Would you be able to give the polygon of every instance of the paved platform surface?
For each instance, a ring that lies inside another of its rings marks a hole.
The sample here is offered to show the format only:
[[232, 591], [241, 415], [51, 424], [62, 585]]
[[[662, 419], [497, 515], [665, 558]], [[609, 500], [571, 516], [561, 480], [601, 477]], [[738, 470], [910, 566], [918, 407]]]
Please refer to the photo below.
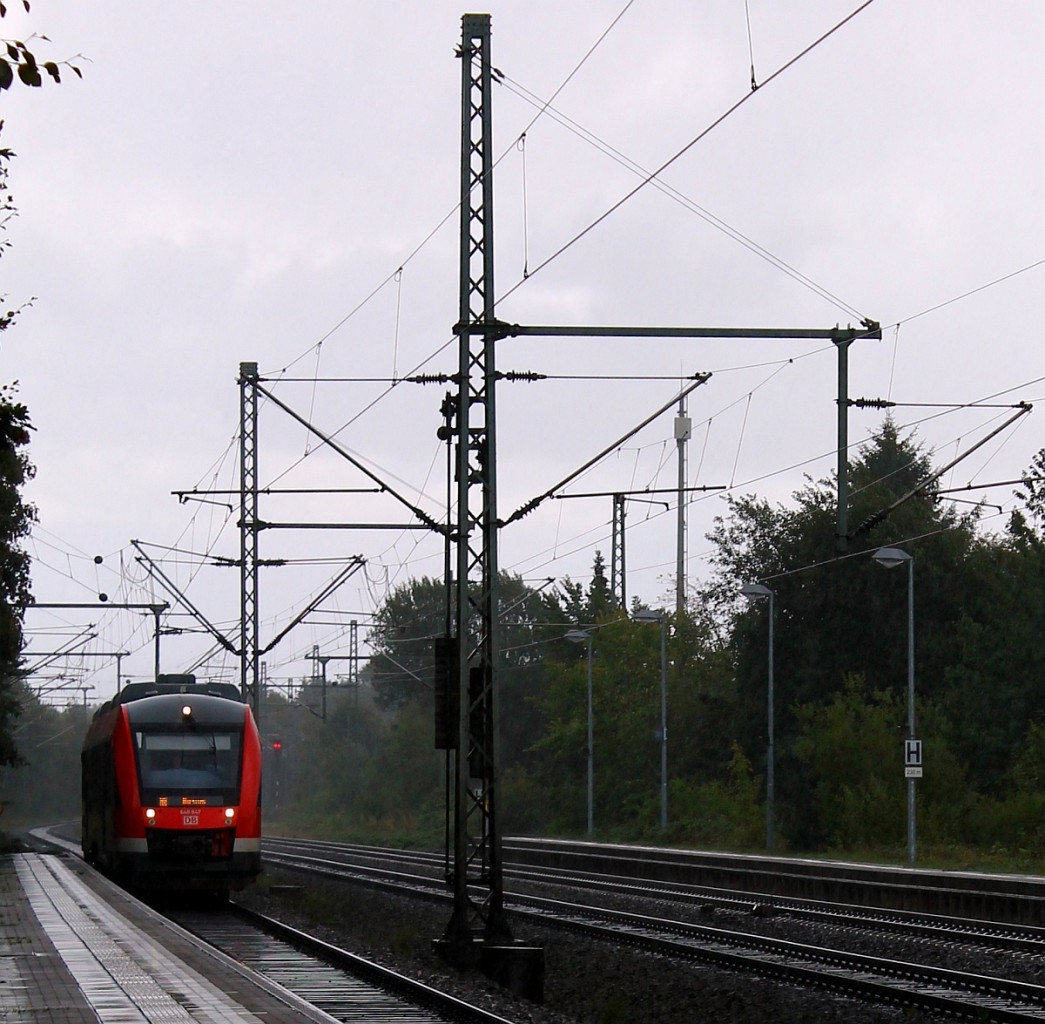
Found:
[[0, 856], [0, 1024], [241, 1024], [330, 1024], [334, 1019], [220, 953], [215, 952], [69, 855], [25, 853]]

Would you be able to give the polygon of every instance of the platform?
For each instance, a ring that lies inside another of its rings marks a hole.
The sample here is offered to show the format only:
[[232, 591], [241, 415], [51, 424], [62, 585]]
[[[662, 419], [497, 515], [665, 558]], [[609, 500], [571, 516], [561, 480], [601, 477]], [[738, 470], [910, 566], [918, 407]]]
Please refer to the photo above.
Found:
[[24, 853], [0, 856], [0, 1024], [234, 1024], [333, 1024], [335, 1019], [199, 941], [70, 856]]

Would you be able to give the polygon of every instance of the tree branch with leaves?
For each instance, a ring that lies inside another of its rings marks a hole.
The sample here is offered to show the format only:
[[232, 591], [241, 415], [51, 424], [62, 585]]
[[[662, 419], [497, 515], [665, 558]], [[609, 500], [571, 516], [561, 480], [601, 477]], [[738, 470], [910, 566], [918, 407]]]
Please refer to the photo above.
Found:
[[[17, 81], [28, 87], [41, 87], [45, 80], [45, 73], [56, 85], [61, 82], [62, 67], [68, 68], [79, 78], [83, 78], [81, 69], [72, 61], [84, 59], [80, 55], [61, 61], [40, 61], [27, 44], [37, 41], [49, 43], [48, 37], [34, 33], [28, 37], [28, 42], [20, 40], [0, 40], [4, 46], [7, 56], [0, 56], [0, 90], [7, 90]], [[0, 0], [0, 19], [7, 16], [7, 6]], [[31, 10], [29, 0], [22, 0], [22, 6], [27, 13]]]

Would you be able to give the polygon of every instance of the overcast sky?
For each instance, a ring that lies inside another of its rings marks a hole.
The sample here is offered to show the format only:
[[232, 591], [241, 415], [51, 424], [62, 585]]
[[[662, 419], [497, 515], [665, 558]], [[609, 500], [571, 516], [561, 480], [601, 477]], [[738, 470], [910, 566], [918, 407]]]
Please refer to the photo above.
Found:
[[[238, 573], [199, 556], [238, 556], [235, 499], [180, 503], [170, 492], [238, 486], [238, 364], [255, 360], [280, 398], [439, 519], [445, 514], [445, 449], [435, 437], [445, 386], [388, 383], [416, 372], [454, 373], [460, 125], [460, 7], [440, 0], [320, 0], [291, 7], [266, 1], [37, 0], [29, 17], [10, 3], [2, 34], [34, 41], [40, 59], [72, 59], [84, 72], [37, 90], [15, 87], [0, 97], [18, 217], [9, 224], [2, 290], [9, 306], [35, 299], [3, 341], [3, 381], [18, 380], [34, 421], [35, 592], [38, 602], [157, 601], [169, 596], [147, 577], [129, 540], [138, 539], [215, 625], [231, 632], [238, 614]], [[857, 0], [632, 0], [502, 0], [492, 6], [492, 61], [504, 76], [493, 98], [497, 315], [514, 323], [823, 328], [879, 320], [882, 342], [858, 342], [850, 352], [850, 395], [905, 402], [893, 414], [943, 465], [996, 428], [1012, 410], [953, 406], [1043, 400], [1045, 367], [1037, 324], [1044, 274], [1041, 124], [1045, 123], [1045, 6], [1023, 0], [878, 0], [776, 77], [775, 73], [859, 7]], [[672, 399], [682, 375], [713, 373], [688, 401], [693, 430], [687, 482], [787, 501], [808, 475], [820, 480], [834, 471], [836, 354], [821, 341], [512, 340], [500, 343], [497, 367], [560, 378], [498, 388], [499, 506], [502, 517], [543, 492]], [[337, 621], [365, 620], [393, 585], [442, 572], [441, 541], [416, 531], [263, 532], [261, 556], [311, 561], [261, 573], [262, 642], [278, 633], [347, 555], [363, 555], [368, 564], [266, 658], [273, 678], [307, 675], [312, 644], [331, 656], [348, 650]], [[610, 562], [611, 499], [550, 500], [502, 533], [501, 566], [536, 584], [549, 577], [587, 581], [596, 549]], [[270, 404], [258, 422], [262, 486], [348, 488], [369, 484]], [[1014, 488], [987, 485], [1019, 476], [1045, 442], [1038, 409], [961, 463], [944, 480], [990, 502], [983, 528], [1002, 529]], [[152, 673], [151, 619], [100, 611], [29, 612], [32, 651], [54, 650], [92, 623], [90, 652], [125, 651], [123, 675]], [[567, 493], [674, 487], [677, 476], [672, 409], [568, 488]], [[674, 602], [675, 513], [637, 500], [628, 504], [628, 592], [655, 606]], [[404, 510], [370, 495], [262, 497], [260, 517], [273, 522], [405, 522]], [[725, 505], [717, 493], [689, 506], [687, 572], [694, 582], [707, 573], [707, 533]], [[50, 666], [108, 696], [115, 687], [116, 663], [104, 655]], [[163, 670], [186, 670], [214, 644], [191, 631], [163, 639]], [[700, 137], [668, 170], [556, 257], [640, 181]], [[882, 412], [852, 410], [849, 436], [856, 445], [881, 423]], [[227, 655], [199, 671], [238, 679]], [[560, 86], [551, 112], [534, 118]]]

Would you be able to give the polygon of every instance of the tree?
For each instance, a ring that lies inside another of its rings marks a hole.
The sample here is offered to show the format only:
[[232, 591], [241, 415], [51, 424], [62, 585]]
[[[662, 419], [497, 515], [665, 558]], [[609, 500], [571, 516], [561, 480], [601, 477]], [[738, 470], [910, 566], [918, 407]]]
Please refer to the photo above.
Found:
[[28, 534], [36, 516], [34, 507], [23, 500], [21, 488], [35, 472], [24, 450], [29, 440], [30, 423], [26, 406], [13, 400], [11, 387], [0, 387], [0, 765], [13, 764], [18, 756], [11, 733], [11, 724], [18, 711], [19, 662], [23, 643], [22, 627], [24, 608], [30, 599], [30, 559], [20, 543]]
[[[22, 624], [24, 607], [30, 598], [29, 557], [21, 545], [36, 518], [35, 508], [22, 499], [22, 487], [35, 473], [26, 453], [32, 427], [27, 407], [16, 400], [17, 386], [16, 382], [0, 387], [0, 766], [15, 764], [18, 759], [17, 745], [12, 732], [20, 707], [17, 691], [19, 661], [23, 643]], [[41, 69], [57, 84], [61, 79], [60, 63], [39, 61], [25, 41], [3, 40], [6, 56], [0, 55], [0, 90], [7, 90], [16, 80], [27, 86], [39, 87], [44, 81]], [[4, 146], [0, 151], [0, 230], [5, 232], [15, 212], [8, 186], [8, 166], [14, 154]], [[25, 306], [0, 312], [0, 333], [8, 330]], [[82, 78], [81, 70], [69, 61], [61, 61], [78, 76]], [[0, 240], [0, 257], [6, 252], [10, 242]], [[0, 19], [7, 15], [6, 5], [0, 0]], [[30, 0], [21, 0], [25, 11], [30, 12]], [[48, 41], [42, 35], [30, 38]]]
[[81, 704], [74, 704], [61, 710], [43, 703], [20, 681], [12, 688], [20, 704], [17, 738], [19, 754], [18, 763], [5, 771], [0, 798], [13, 803], [9, 810], [21, 821], [63, 820], [78, 814], [80, 799], [79, 787], [69, 782], [78, 778], [81, 744], [93, 709]]
[[1030, 519], [1019, 510], [1013, 512], [1009, 526], [1009, 531], [1011, 535], [1026, 542], [1045, 540], [1045, 447], [1036, 454], [1031, 465], [1023, 476], [1019, 491], [1014, 495], [1022, 501]]
[[[618, 616], [593, 630], [592, 692], [593, 696], [595, 823], [601, 833], [657, 821], [659, 762], [655, 733], [659, 720], [660, 645], [659, 631]], [[539, 700], [544, 729], [532, 749], [532, 768], [540, 792], [544, 793], [544, 829], [581, 832], [586, 814], [585, 786], [587, 737], [586, 680], [586, 648], [563, 641], [548, 650], [547, 685]]]
[[1041, 684], [1045, 674], [1045, 654], [1041, 642], [1045, 616], [1045, 449], [1035, 456], [1018, 493], [1026, 511], [1013, 511], [1004, 538], [980, 538], [969, 552], [969, 580], [963, 596], [962, 614], [957, 626], [953, 658], [946, 675], [948, 712], [954, 724], [955, 747], [982, 791], [994, 797], [1006, 795], [1010, 773], [1024, 743], [1036, 725], [1045, 727], [1045, 695]]
[[[555, 594], [529, 587], [520, 577], [505, 573], [500, 576], [500, 608], [501, 650], [499, 703], [500, 733], [499, 764], [507, 768], [534, 741], [538, 727], [536, 707], [532, 699], [543, 686], [543, 646], [566, 631], [565, 614]], [[371, 642], [375, 652], [368, 665], [368, 674], [374, 686], [377, 703], [383, 710], [399, 712], [413, 702], [432, 708], [434, 688], [434, 640], [446, 632], [446, 589], [443, 581], [421, 576], [394, 589], [375, 614]]]
[[433, 645], [435, 638], [446, 633], [447, 591], [442, 581], [422, 576], [397, 587], [390, 593], [374, 615], [370, 639], [374, 653], [368, 666], [378, 705], [386, 710], [395, 710], [430, 693], [433, 685], [434, 665]]
[[[961, 516], [939, 499], [932, 462], [913, 438], [904, 438], [888, 418], [850, 465], [851, 492], [850, 521], [856, 524], [845, 557], [839, 557], [835, 535], [835, 480], [811, 481], [794, 495], [794, 506], [774, 507], [759, 498], [743, 497], [730, 500], [730, 515], [717, 520], [713, 533], [715, 574], [704, 595], [721, 621], [731, 625], [738, 692], [733, 732], [758, 771], [763, 769], [765, 753], [766, 632], [764, 608], [742, 606], [737, 594], [744, 583], [762, 580], [775, 591], [777, 616], [775, 636], [777, 799], [782, 821], [792, 821], [791, 841], [799, 846], [815, 845], [825, 833], [813, 797], [819, 780], [814, 762], [796, 759], [795, 742], [805, 725], [794, 715], [796, 706], [827, 706], [852, 676], [866, 680], [866, 692], [900, 693], [906, 682], [907, 601], [903, 574], [887, 572], [870, 557], [879, 546], [904, 544], [916, 560], [917, 690], [919, 701], [947, 702], [955, 688], [964, 633], [985, 626], [996, 644], [999, 638], [978, 595], [989, 588], [990, 562], [981, 555], [986, 542], [977, 537], [974, 515]], [[898, 760], [906, 716], [901, 700], [892, 723]]]
[[[36, 518], [36, 509], [22, 498], [22, 488], [35, 472], [26, 452], [32, 427], [27, 408], [17, 400], [17, 383], [0, 387], [0, 766], [17, 763], [17, 747], [12, 732], [12, 725], [19, 712], [18, 685], [18, 670], [23, 641], [22, 627], [24, 606], [30, 599], [30, 561], [22, 543]], [[11, 152], [4, 148], [0, 150], [0, 212], [6, 218], [0, 222], [3, 231], [14, 211], [8, 189], [7, 173]], [[0, 332], [9, 330], [20, 310], [15, 309], [0, 315]], [[6, 244], [0, 244], [0, 257], [6, 250]]]
[[[61, 66], [67, 67], [82, 79], [82, 71], [68, 59], [60, 62], [48, 61], [40, 61], [25, 41], [4, 39], [3, 43], [7, 56], [0, 55], [0, 90], [7, 90], [17, 81], [26, 86], [33, 87], [43, 86], [44, 78], [41, 69], [57, 84], [61, 82]], [[0, 0], [0, 19], [7, 16], [7, 6]], [[46, 36], [34, 35], [28, 38], [30, 42], [37, 39], [44, 42], [49, 42]], [[31, 8], [29, 0], [22, 0], [22, 5], [27, 14]]]

